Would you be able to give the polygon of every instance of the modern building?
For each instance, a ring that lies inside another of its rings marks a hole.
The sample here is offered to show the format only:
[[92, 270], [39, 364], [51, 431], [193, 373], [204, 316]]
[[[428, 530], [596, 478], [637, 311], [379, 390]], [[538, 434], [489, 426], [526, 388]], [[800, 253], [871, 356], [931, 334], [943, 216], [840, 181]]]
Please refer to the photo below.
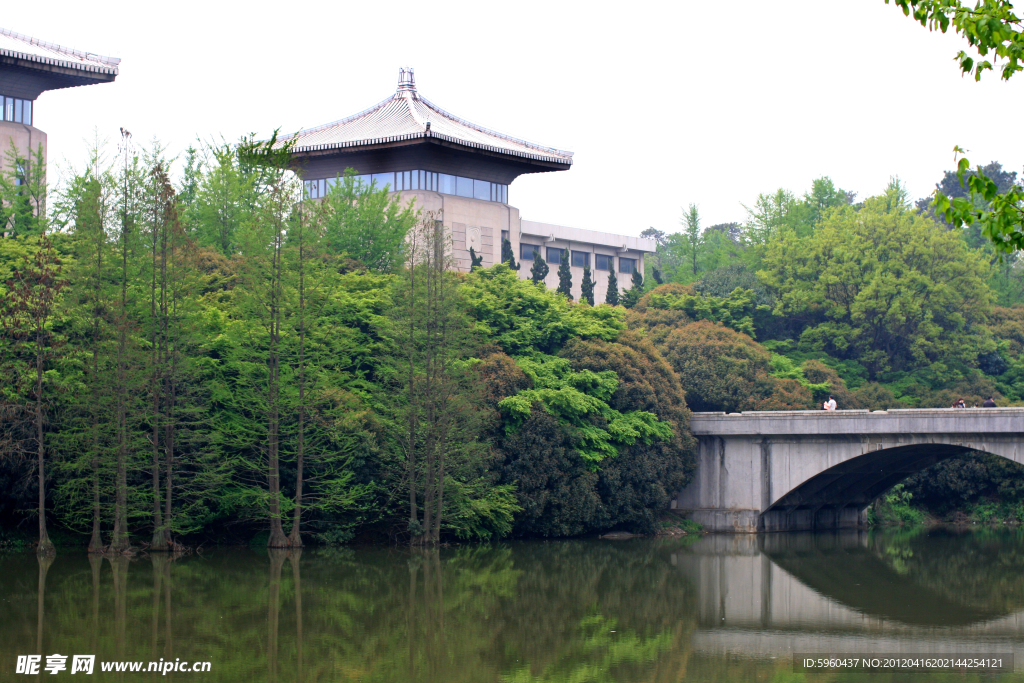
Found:
[[12, 141], [19, 157], [30, 160], [41, 144], [45, 160], [47, 135], [34, 125], [38, 114], [37, 99], [45, 91], [114, 81], [118, 73], [119, 59], [101, 56], [47, 42], [0, 27], [0, 172], [8, 174], [8, 154]]
[[520, 174], [570, 170], [573, 153], [539, 145], [475, 125], [448, 112], [421, 96], [416, 89], [413, 68], [402, 68], [396, 94], [353, 116], [300, 132], [291, 138], [296, 170], [302, 176], [308, 196], [321, 198], [347, 169], [353, 169], [361, 181], [388, 187], [423, 210], [439, 212], [452, 236], [454, 256], [461, 270], [470, 270], [470, 247], [483, 258], [484, 267], [501, 261], [501, 239], [508, 239], [520, 264], [520, 278], [529, 278], [535, 249], [551, 266], [545, 283], [552, 288], [558, 285], [557, 271], [562, 255], [568, 250], [571, 266], [574, 298], [579, 299], [584, 267], [590, 267], [595, 281], [595, 301], [600, 304], [605, 299], [609, 269], [614, 266], [621, 291], [629, 288], [632, 271], [643, 272], [643, 255], [656, 249], [653, 240], [523, 220], [518, 209], [510, 204], [509, 187]]

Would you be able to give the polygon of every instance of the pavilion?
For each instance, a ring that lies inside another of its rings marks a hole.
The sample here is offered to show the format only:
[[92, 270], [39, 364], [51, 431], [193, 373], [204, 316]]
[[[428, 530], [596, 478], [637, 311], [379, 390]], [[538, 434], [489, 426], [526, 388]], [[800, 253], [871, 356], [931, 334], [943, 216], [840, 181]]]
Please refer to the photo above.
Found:
[[470, 270], [470, 247], [483, 258], [484, 267], [501, 261], [501, 239], [508, 239], [521, 266], [519, 276], [529, 279], [534, 250], [539, 251], [551, 267], [545, 283], [557, 287], [557, 269], [565, 249], [570, 253], [574, 297], [578, 299], [584, 267], [590, 267], [595, 281], [595, 303], [604, 302], [610, 266], [616, 270], [620, 291], [630, 287], [630, 275], [635, 269], [642, 273], [644, 253], [655, 251], [653, 240], [523, 220], [518, 209], [509, 203], [509, 185], [521, 174], [564, 171], [572, 167], [572, 153], [540, 145], [494, 131], [451, 114], [418, 94], [413, 68], [401, 68], [396, 93], [368, 109], [338, 121], [302, 131], [289, 138], [296, 169], [302, 177], [308, 196], [321, 198], [347, 169], [354, 169], [359, 180], [395, 191], [421, 209], [439, 212], [452, 236], [454, 256], [460, 270]]
[[7, 172], [8, 154], [12, 141], [19, 157], [30, 160], [41, 145], [45, 163], [47, 135], [34, 125], [37, 114], [36, 100], [45, 91], [114, 81], [118, 73], [119, 60], [65, 47], [28, 36], [0, 27], [0, 147], [0, 172]]

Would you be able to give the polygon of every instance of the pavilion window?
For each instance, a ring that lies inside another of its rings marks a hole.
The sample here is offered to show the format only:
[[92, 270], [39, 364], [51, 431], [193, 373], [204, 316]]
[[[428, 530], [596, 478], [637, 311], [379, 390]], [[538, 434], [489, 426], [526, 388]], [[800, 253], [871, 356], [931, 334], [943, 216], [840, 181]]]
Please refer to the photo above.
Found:
[[[507, 203], [507, 185], [471, 178], [431, 172], [423, 170], [412, 170], [383, 173], [352, 175], [354, 183], [368, 186], [372, 183], [378, 192], [386, 187], [392, 192], [415, 190], [424, 190], [487, 201]], [[318, 185], [316, 180], [303, 181], [307, 194], [312, 197], [323, 197], [333, 184], [333, 179], [327, 179], [327, 186]], [[0, 114], [5, 113], [4, 102], [11, 111], [10, 120], [14, 120], [14, 98], [0, 98]], [[21, 118], [26, 122], [31, 122], [31, 101], [24, 101]]]
[[23, 100], [15, 99], [14, 102], [14, 122], [18, 123], [22, 123], [23, 109]]
[[476, 199], [488, 201], [492, 200], [491, 189], [491, 183], [479, 180], [473, 180], [474, 191], [473, 196]]
[[531, 244], [521, 243], [520, 254], [520, 259], [522, 260], [533, 261], [535, 252], [539, 254], [541, 249], [539, 246]]
[[619, 257], [619, 272], [623, 274], [632, 274], [636, 269], [636, 259], [626, 258]]
[[573, 250], [571, 253], [571, 266], [583, 268], [589, 267], [589, 260], [590, 254], [587, 252]]
[[375, 188], [378, 192], [386, 187], [394, 188], [395, 184], [394, 177], [395, 173], [376, 173], [370, 175], [371, 183], [375, 184]]
[[25, 100], [24, 103], [23, 124], [32, 125], [32, 114], [33, 104], [31, 100]]
[[613, 257], [608, 255], [600, 254], [595, 254], [595, 270], [606, 271], [611, 270], [613, 262]]
[[563, 249], [554, 247], [548, 247], [546, 251], [546, 262], [552, 265], [560, 265]]

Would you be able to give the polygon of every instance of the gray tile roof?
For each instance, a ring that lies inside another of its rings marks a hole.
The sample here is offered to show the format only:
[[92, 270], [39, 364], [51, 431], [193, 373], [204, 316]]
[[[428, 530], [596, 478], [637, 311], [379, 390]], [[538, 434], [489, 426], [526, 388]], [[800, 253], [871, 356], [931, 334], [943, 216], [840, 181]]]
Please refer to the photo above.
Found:
[[47, 42], [0, 27], [0, 55], [56, 66], [75, 69], [88, 72], [117, 75], [120, 58], [107, 57], [65, 47]]
[[328, 124], [301, 131], [294, 136], [294, 152], [323, 151], [421, 138], [436, 138], [463, 145], [531, 159], [566, 164], [572, 164], [572, 153], [539, 145], [496, 132], [457, 117], [420, 96], [416, 90], [412, 68], [402, 68], [400, 72], [399, 87], [395, 95], [359, 113]]

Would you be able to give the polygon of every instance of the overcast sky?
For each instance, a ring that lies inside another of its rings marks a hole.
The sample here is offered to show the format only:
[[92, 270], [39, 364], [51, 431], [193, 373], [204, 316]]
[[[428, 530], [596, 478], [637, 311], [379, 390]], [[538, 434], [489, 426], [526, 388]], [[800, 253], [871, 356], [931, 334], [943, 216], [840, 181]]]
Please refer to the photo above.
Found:
[[114, 147], [122, 125], [140, 142], [158, 139], [177, 155], [193, 140], [233, 140], [251, 131], [263, 137], [279, 126], [285, 133], [335, 120], [371, 106], [394, 93], [399, 66], [414, 66], [420, 94], [456, 115], [504, 133], [576, 153], [571, 171], [520, 176], [509, 188], [509, 200], [527, 219], [633, 235], [650, 226], [675, 232], [685, 204], [697, 203], [705, 225], [742, 219], [758, 193], [785, 187], [800, 196], [822, 174], [862, 198], [880, 193], [893, 173], [902, 177], [914, 198], [929, 194], [944, 170], [953, 168], [953, 145], [965, 147], [973, 163], [996, 160], [1021, 173], [1024, 157], [1020, 121], [1024, 74], [1007, 83], [989, 74], [979, 83], [961, 77], [953, 58], [963, 43], [956, 35], [931, 34], [883, 0], [761, 0], [594, 3], [523, 0], [512, 2], [319, 2], [250, 3], [182, 0], [164, 3], [52, 1], [5, 3], [0, 26], [48, 41], [122, 59], [116, 83], [46, 92], [37, 101], [35, 124], [48, 134], [50, 167], [82, 166], [95, 130]]

